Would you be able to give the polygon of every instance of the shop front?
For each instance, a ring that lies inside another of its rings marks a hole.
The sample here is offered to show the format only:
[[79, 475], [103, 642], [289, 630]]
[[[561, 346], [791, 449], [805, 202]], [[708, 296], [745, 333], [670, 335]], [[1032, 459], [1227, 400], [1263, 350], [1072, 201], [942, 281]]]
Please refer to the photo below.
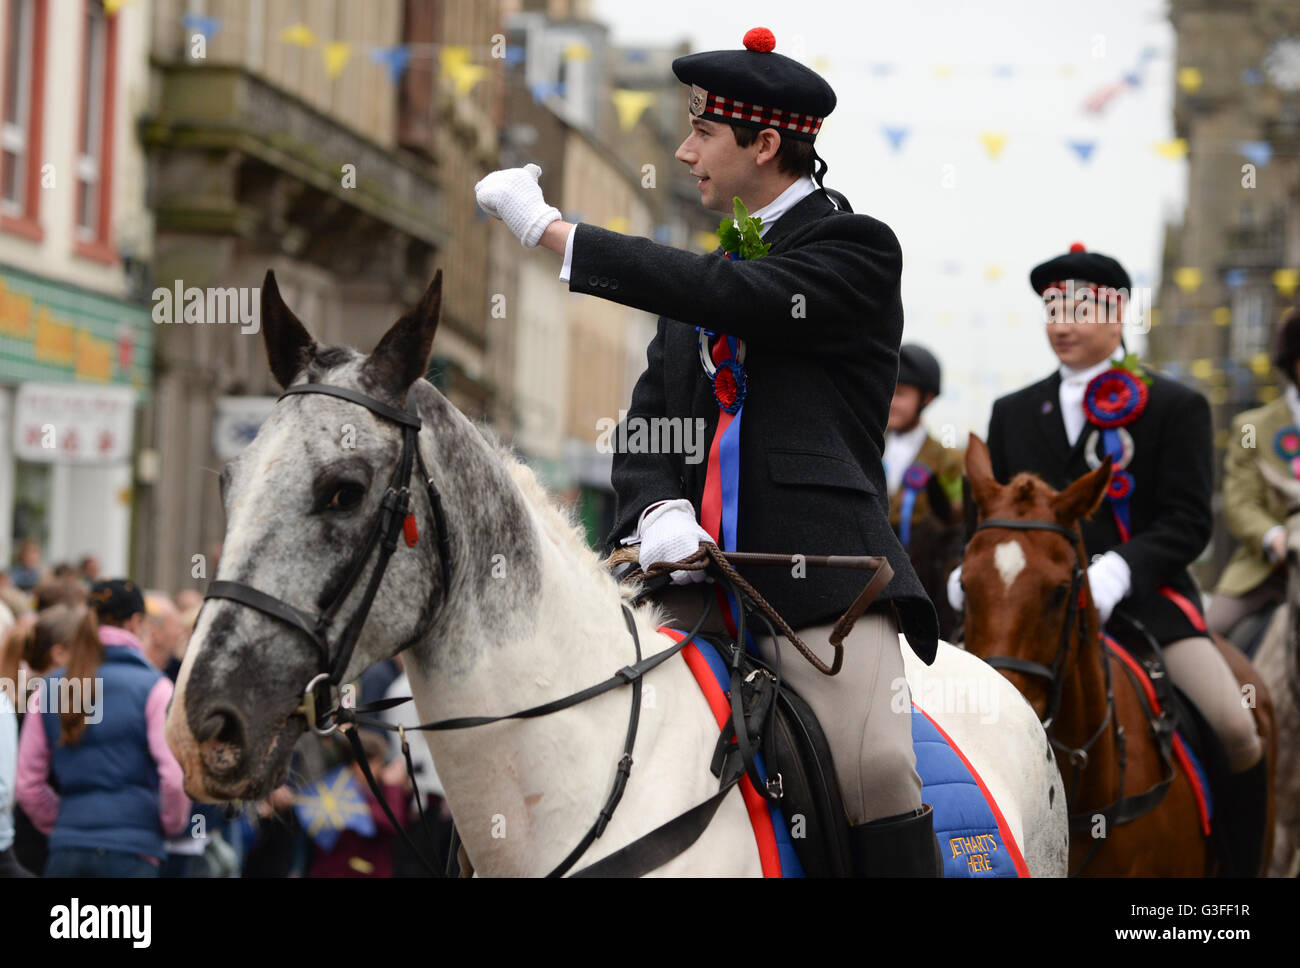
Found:
[[104, 575], [125, 574], [129, 561], [137, 414], [151, 391], [152, 331], [148, 308], [0, 265], [0, 512], [0, 567], [8, 567], [28, 539], [38, 544], [45, 567], [95, 556]]

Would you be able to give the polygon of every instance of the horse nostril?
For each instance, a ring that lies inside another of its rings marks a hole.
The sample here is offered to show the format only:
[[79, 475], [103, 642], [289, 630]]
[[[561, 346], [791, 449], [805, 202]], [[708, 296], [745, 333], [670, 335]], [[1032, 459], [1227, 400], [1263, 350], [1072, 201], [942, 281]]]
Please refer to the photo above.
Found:
[[238, 748], [243, 746], [243, 730], [242, 721], [238, 713], [230, 707], [215, 707], [203, 720], [196, 734], [196, 738], [200, 744], [214, 743]]

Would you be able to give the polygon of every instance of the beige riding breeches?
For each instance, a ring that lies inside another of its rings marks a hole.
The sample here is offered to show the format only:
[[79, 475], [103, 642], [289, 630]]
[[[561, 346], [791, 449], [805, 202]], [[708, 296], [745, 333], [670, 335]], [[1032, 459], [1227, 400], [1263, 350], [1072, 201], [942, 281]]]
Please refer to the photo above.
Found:
[[1198, 636], [1178, 640], [1163, 646], [1162, 651], [1171, 680], [1194, 702], [1216, 732], [1224, 746], [1230, 772], [1236, 773], [1255, 765], [1262, 752], [1262, 745], [1251, 710], [1246, 704], [1229, 665], [1209, 638]]
[[1285, 572], [1277, 571], [1256, 588], [1239, 597], [1218, 593], [1211, 594], [1205, 615], [1206, 623], [1213, 632], [1226, 637], [1239, 620], [1269, 605], [1286, 601], [1286, 587]]
[[[916, 770], [912, 739], [910, 694], [906, 683], [897, 622], [891, 607], [869, 608], [845, 639], [843, 667], [835, 677], [822, 675], [788, 641], [754, 633], [759, 659], [774, 666], [776, 648], [780, 648], [781, 678], [811, 707], [826, 734], [849, 824], [856, 825], [917, 810], [921, 805], [922, 782]], [[656, 598], [666, 610], [668, 624], [688, 631], [698, 619], [713, 585], [672, 586]], [[828, 665], [834, 655], [828, 641], [834, 623], [795, 630], [806, 645]], [[726, 634], [717, 605], [701, 631]]]

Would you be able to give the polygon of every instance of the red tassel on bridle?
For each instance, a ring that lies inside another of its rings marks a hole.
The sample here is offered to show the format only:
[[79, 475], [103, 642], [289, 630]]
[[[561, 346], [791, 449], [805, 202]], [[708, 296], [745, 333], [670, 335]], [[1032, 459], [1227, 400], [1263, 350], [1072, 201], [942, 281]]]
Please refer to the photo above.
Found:
[[417, 521], [414, 514], [410, 513], [404, 518], [403, 529], [405, 541], [408, 547], [414, 547], [417, 543], [419, 538]]

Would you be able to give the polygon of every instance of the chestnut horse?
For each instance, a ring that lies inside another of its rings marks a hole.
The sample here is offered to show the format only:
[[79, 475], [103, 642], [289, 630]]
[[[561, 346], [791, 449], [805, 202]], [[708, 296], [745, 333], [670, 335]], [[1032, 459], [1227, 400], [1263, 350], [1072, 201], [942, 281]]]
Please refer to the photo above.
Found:
[[[972, 433], [964, 462], [980, 524], [967, 546], [961, 575], [966, 597], [965, 648], [994, 663], [1028, 700], [1048, 729], [1066, 787], [1071, 821], [1070, 872], [1094, 876], [1205, 876], [1217, 870], [1217, 859], [1203, 834], [1193, 787], [1177, 764], [1165, 793], [1115, 810], [1116, 802], [1157, 789], [1170, 773], [1156, 745], [1142, 699], [1122, 663], [1101, 648], [1098, 617], [1086, 579], [1087, 558], [1079, 524], [1100, 506], [1111, 476], [1110, 459], [1058, 493], [1035, 475], [1021, 472], [1003, 486], [994, 478], [987, 445]], [[1255, 684], [1255, 718], [1272, 768], [1275, 746], [1271, 700], [1263, 683], [1237, 649], [1218, 641], [1238, 680]], [[1122, 814], [1144, 811], [1128, 820]], [[1271, 813], [1272, 775], [1268, 793]]]

